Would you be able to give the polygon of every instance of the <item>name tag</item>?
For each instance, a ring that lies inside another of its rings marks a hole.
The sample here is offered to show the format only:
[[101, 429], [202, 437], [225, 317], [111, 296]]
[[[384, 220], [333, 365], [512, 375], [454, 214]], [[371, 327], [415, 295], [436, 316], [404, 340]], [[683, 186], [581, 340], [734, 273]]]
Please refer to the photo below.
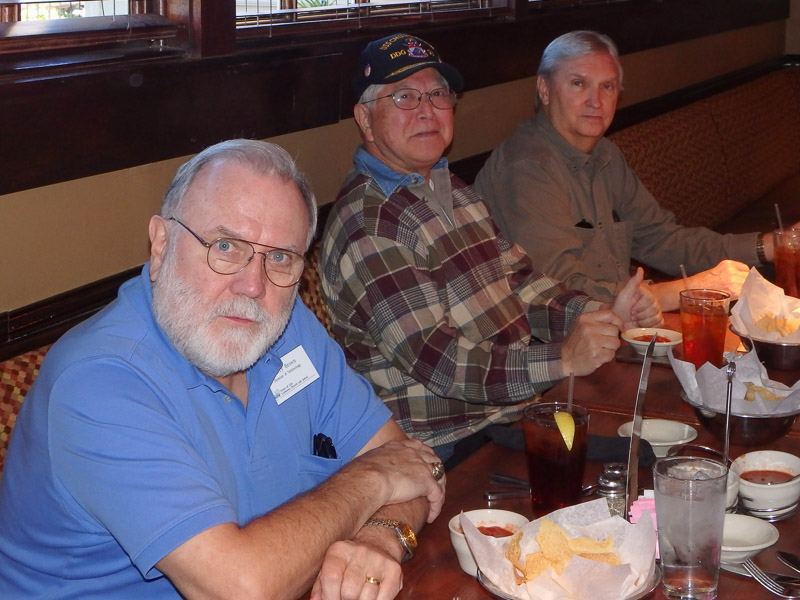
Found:
[[302, 346], [299, 346], [281, 357], [282, 366], [276, 375], [270, 387], [278, 405], [284, 402], [319, 378], [318, 373]]

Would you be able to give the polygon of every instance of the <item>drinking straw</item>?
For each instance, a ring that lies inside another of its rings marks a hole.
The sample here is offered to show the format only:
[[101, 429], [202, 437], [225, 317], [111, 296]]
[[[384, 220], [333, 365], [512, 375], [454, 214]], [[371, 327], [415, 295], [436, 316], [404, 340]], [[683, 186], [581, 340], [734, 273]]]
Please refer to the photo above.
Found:
[[684, 264], [680, 264], [680, 269], [683, 277], [685, 289], [688, 293], [688, 297], [691, 299], [695, 299], [693, 295], [690, 291], [690, 286], [686, 270]]
[[686, 270], [684, 266], [684, 264], [680, 264], [680, 268], [683, 278], [685, 285], [685, 289], [689, 291], [690, 287]]
[[567, 412], [571, 414], [573, 396], [574, 382], [574, 372], [570, 372], [569, 377], [568, 389], [567, 402]]
[[775, 203], [774, 206], [775, 208], [778, 225], [779, 230], [783, 230], [782, 220], [781, 217], [779, 207], [777, 203]]

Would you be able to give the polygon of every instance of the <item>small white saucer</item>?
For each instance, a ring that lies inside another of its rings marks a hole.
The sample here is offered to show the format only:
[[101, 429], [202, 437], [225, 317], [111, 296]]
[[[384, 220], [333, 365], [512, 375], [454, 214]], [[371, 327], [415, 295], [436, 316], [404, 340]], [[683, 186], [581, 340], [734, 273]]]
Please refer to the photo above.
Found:
[[[697, 431], [692, 427], [681, 422], [661, 419], [644, 419], [642, 425], [642, 438], [648, 441], [652, 447], [656, 457], [665, 457], [672, 446], [688, 443], [697, 437]], [[630, 437], [634, 423], [630, 421], [620, 426], [617, 431], [619, 437]]]
[[726, 514], [724, 522], [721, 561], [727, 563], [740, 563], [748, 558], [752, 558], [764, 549], [770, 547], [778, 541], [779, 533], [776, 527], [765, 520], [750, 516], [738, 514]]

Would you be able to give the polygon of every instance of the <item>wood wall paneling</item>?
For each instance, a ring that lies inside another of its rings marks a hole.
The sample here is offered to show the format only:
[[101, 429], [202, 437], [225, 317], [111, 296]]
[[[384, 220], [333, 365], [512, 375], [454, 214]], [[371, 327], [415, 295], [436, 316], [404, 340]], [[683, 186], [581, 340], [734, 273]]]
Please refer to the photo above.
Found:
[[0, 153], [7, 177], [0, 178], [0, 194], [41, 186], [198, 152], [210, 144], [234, 137], [261, 138], [338, 122], [340, 56], [329, 55], [306, 59], [212, 63], [195, 62], [159, 63], [36, 81], [0, 87], [3, 96], [0, 123], [3, 138]]

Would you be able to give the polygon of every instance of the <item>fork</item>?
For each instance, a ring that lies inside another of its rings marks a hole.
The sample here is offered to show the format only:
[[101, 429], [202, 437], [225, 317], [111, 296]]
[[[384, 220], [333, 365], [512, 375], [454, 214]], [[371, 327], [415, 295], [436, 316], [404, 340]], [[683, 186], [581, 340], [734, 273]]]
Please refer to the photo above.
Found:
[[779, 584], [768, 575], [749, 558], [741, 564], [755, 580], [772, 593], [783, 598], [800, 598], [800, 591], [791, 591]]

